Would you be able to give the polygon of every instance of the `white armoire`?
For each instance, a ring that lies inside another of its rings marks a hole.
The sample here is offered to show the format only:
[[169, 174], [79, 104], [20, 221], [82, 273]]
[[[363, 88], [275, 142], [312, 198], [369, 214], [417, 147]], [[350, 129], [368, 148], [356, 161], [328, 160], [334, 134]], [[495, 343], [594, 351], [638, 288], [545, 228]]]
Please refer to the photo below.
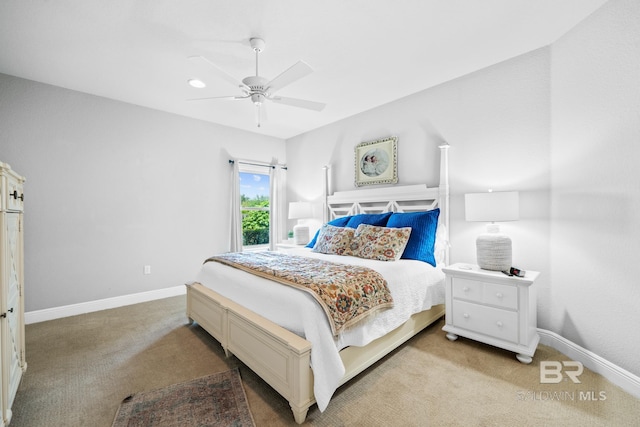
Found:
[[23, 186], [25, 179], [13, 171], [8, 164], [0, 162], [0, 384], [0, 408], [1, 412], [0, 427], [8, 425], [12, 414], [11, 408], [23, 373], [26, 369], [25, 358], [23, 280], [24, 275], [23, 256], [23, 215], [24, 197]]

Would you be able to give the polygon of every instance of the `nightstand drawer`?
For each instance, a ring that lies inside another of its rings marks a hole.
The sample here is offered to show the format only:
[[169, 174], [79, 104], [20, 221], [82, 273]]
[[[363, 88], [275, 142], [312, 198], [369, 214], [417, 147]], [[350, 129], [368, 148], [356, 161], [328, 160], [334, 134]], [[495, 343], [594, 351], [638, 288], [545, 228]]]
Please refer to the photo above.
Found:
[[453, 298], [458, 299], [462, 299], [470, 301], [482, 302], [483, 286], [482, 282], [460, 278], [454, 278], [452, 284], [452, 290]]
[[518, 305], [518, 292], [516, 286], [489, 283], [460, 278], [454, 278], [452, 285], [452, 294], [454, 299], [458, 299], [512, 309], [517, 311]]
[[452, 309], [453, 321], [454, 326], [494, 337], [516, 343], [518, 342], [518, 314], [515, 312], [489, 307], [479, 305], [462, 301], [454, 301]]
[[518, 292], [517, 287], [513, 286], [498, 284], [485, 283], [483, 291], [483, 303], [515, 310], [518, 310]]

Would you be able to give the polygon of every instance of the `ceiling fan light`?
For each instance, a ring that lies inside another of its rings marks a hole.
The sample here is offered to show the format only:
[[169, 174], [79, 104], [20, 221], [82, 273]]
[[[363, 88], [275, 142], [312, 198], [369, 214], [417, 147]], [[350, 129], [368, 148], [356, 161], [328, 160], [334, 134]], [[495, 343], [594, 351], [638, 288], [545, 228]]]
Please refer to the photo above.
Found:
[[195, 88], [205, 88], [206, 86], [206, 84], [202, 81], [198, 79], [189, 79], [188, 82], [189, 85]]
[[258, 106], [262, 104], [265, 98], [264, 95], [260, 94], [252, 94], [251, 97], [252, 102], [256, 105]]

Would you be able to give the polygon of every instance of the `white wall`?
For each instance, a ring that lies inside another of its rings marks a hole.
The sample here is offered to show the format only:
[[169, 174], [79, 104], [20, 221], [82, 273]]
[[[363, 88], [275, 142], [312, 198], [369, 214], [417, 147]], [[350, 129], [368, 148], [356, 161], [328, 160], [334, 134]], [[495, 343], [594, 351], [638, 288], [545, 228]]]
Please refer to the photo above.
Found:
[[[27, 178], [25, 190], [25, 298], [26, 312], [177, 286], [192, 280], [206, 256], [228, 249], [228, 222], [229, 156], [268, 161], [273, 157], [286, 162], [285, 141], [259, 135], [0, 74], [0, 160], [8, 163]], [[143, 275], [143, 265], [151, 265], [151, 275]]]
[[437, 185], [437, 145], [444, 140], [451, 144], [451, 261], [474, 262], [475, 254], [474, 239], [483, 226], [464, 222], [463, 193], [491, 188], [498, 190], [519, 190], [521, 197], [521, 220], [501, 226], [513, 238], [514, 264], [524, 269], [539, 270], [542, 274], [535, 286], [538, 294], [538, 326], [556, 333], [636, 375], [640, 375], [640, 330], [636, 327], [639, 322], [640, 289], [634, 270], [640, 250], [640, 63], [640, 3], [636, 0], [612, 0], [551, 46], [521, 56], [287, 141], [291, 198], [315, 200], [321, 195], [322, 165], [333, 163], [334, 191], [353, 188], [354, 146], [360, 142], [390, 135], [399, 135], [398, 153], [400, 185], [421, 182]]
[[464, 193], [482, 191], [492, 188], [496, 190], [519, 190], [521, 202], [521, 221], [503, 224], [503, 230], [512, 237], [514, 266], [544, 272], [537, 283], [543, 328], [548, 315], [549, 285], [549, 135], [549, 49], [545, 48], [524, 55], [297, 137], [287, 140], [289, 200], [321, 200], [323, 180], [322, 166], [332, 164], [333, 190], [354, 189], [354, 147], [360, 142], [394, 135], [398, 136], [398, 165], [399, 185], [422, 183], [437, 187], [439, 176], [439, 146], [444, 140], [450, 144], [451, 224], [451, 258], [453, 262], [475, 262], [475, 237], [484, 231], [484, 224], [464, 222]]
[[548, 328], [640, 376], [640, 311], [640, 285], [636, 277], [640, 244], [640, 5], [637, 0], [612, 0], [552, 45], [552, 135], [551, 272], [553, 277]]

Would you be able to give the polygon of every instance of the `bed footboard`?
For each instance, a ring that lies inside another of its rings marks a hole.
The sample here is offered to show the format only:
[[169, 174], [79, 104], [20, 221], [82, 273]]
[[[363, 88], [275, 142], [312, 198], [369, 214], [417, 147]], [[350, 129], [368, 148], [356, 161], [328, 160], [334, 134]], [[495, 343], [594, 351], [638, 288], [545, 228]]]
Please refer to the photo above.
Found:
[[[315, 403], [313, 391], [313, 373], [310, 367], [311, 343], [304, 339], [208, 288], [199, 283], [187, 284], [187, 315], [191, 321], [195, 321], [221, 344], [227, 356], [233, 354], [250, 368], [289, 402], [296, 422], [300, 424], [304, 422], [309, 407]], [[347, 371], [340, 384], [344, 384], [429, 325], [444, 315], [444, 305], [438, 305], [429, 310], [415, 314], [406, 322], [395, 330], [363, 347], [349, 347], [339, 352]]]
[[300, 337], [196, 282], [187, 285], [187, 315], [191, 321], [195, 321], [221, 344], [227, 356], [233, 354], [250, 368], [289, 402], [296, 422], [300, 424], [305, 420], [308, 409], [315, 401], [313, 390], [313, 375], [310, 364], [311, 343]]

